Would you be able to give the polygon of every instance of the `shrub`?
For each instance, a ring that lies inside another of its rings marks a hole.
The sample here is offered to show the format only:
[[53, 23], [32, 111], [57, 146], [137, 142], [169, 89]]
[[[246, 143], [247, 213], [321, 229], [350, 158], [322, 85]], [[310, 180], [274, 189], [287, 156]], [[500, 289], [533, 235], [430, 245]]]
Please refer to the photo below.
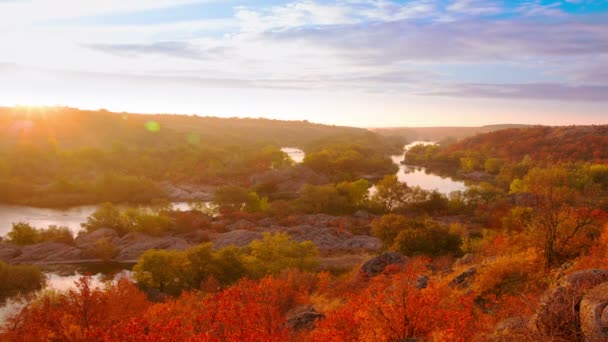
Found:
[[50, 226], [46, 229], [37, 229], [26, 223], [19, 222], [21, 223], [14, 223], [11, 231], [7, 235], [9, 242], [20, 245], [26, 245], [44, 242], [57, 242], [71, 244], [74, 242], [74, 237], [72, 231], [66, 227], [60, 227], [53, 225]]
[[25, 265], [10, 265], [0, 261], [0, 299], [3, 299], [20, 292], [25, 293], [41, 289], [45, 285], [46, 279], [43, 273], [38, 267]]

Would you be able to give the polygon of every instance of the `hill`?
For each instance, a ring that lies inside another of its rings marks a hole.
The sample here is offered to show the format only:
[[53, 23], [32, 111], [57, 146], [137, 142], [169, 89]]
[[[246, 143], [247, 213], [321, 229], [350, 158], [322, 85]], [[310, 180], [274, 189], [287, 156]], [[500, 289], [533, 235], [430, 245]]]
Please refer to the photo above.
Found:
[[514, 128], [483, 134], [468, 138], [446, 147], [448, 153], [468, 151], [494, 158], [500, 158], [510, 161], [520, 161], [527, 156], [534, 160], [540, 160], [558, 162], [593, 161], [608, 161], [608, 151], [606, 147], [608, 143], [608, 125], [601, 126], [578, 126], [552, 127], [538, 126], [526, 128]]
[[54, 146], [64, 149], [87, 147], [107, 147], [117, 142], [129, 146], [150, 148], [162, 146], [186, 144], [222, 146], [235, 145], [261, 145], [296, 146], [304, 148], [314, 141], [339, 136], [348, 136], [354, 139], [373, 136], [364, 129], [316, 124], [305, 121], [287, 121], [263, 119], [202, 117], [191, 115], [170, 115], [166, 114], [152, 115], [108, 112], [104, 110], [90, 111], [64, 107], [46, 107], [42, 108], [17, 107], [13, 108], [0, 108], [0, 146], [9, 147], [19, 143], [26, 143], [39, 147]]
[[397, 136], [402, 137], [410, 141], [415, 141], [419, 140], [428, 141], [440, 141], [446, 139], [454, 139], [458, 140], [480, 134], [501, 130], [512, 128], [520, 128], [527, 127], [526, 125], [510, 124], [502, 124], [500, 125], [490, 125], [478, 127], [405, 127], [383, 128], [372, 128], [371, 131], [386, 136]]

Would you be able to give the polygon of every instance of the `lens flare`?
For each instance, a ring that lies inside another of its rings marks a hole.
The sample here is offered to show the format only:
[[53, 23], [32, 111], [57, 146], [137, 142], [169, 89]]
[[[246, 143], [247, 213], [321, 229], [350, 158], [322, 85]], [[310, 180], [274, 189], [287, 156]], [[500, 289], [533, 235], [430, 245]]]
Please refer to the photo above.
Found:
[[146, 121], [145, 127], [148, 131], [154, 133], [159, 132], [161, 127], [159, 123], [155, 121], [148, 121], [147, 123]]

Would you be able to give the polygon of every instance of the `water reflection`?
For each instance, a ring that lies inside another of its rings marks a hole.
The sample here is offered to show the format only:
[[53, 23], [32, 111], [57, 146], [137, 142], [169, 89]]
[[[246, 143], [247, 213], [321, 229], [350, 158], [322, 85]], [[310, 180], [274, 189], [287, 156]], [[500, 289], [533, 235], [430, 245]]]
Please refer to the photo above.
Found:
[[302, 163], [305, 157], [305, 153], [303, 150], [293, 147], [285, 147], [281, 148], [281, 151], [285, 152], [295, 163]]
[[[435, 144], [434, 142], [422, 141], [416, 141], [404, 146], [404, 154], [391, 156], [392, 161], [400, 167], [396, 174], [399, 181], [408, 184], [408, 186], [418, 186], [423, 189], [429, 191], [436, 190], [446, 195], [454, 191], [462, 191], [466, 190], [466, 186], [464, 182], [460, 181], [456, 181], [448, 177], [443, 177], [428, 171], [424, 167], [420, 167], [402, 164], [405, 154], [411, 147], [422, 144], [423, 145], [430, 145]], [[375, 187], [371, 187], [370, 192], [372, 195], [375, 191]]]

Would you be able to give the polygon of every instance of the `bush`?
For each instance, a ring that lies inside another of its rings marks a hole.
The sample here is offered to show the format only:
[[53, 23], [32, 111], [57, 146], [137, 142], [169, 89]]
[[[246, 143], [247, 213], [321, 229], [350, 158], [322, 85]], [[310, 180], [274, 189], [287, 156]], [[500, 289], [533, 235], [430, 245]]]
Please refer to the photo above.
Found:
[[0, 261], [0, 299], [6, 298], [17, 293], [25, 293], [38, 290], [44, 287], [46, 280], [45, 276], [38, 267], [25, 265], [10, 265]]
[[50, 226], [46, 229], [37, 229], [26, 223], [19, 222], [21, 223], [14, 223], [11, 231], [7, 235], [7, 241], [19, 245], [26, 245], [47, 242], [57, 242], [71, 244], [74, 242], [74, 237], [72, 231], [66, 227], [59, 227], [54, 225]]
[[111, 261], [118, 253], [118, 249], [108, 238], [103, 238], [96, 241], [90, 250], [89, 249], [87, 254], [95, 258], [101, 259], [102, 261], [107, 262]]
[[427, 227], [421, 228], [405, 229], [399, 232], [391, 248], [393, 251], [398, 251], [407, 256], [424, 255], [436, 256], [446, 254], [459, 254], [462, 241], [459, 235], [450, 233], [448, 228], [442, 227], [435, 223], [427, 223]]

